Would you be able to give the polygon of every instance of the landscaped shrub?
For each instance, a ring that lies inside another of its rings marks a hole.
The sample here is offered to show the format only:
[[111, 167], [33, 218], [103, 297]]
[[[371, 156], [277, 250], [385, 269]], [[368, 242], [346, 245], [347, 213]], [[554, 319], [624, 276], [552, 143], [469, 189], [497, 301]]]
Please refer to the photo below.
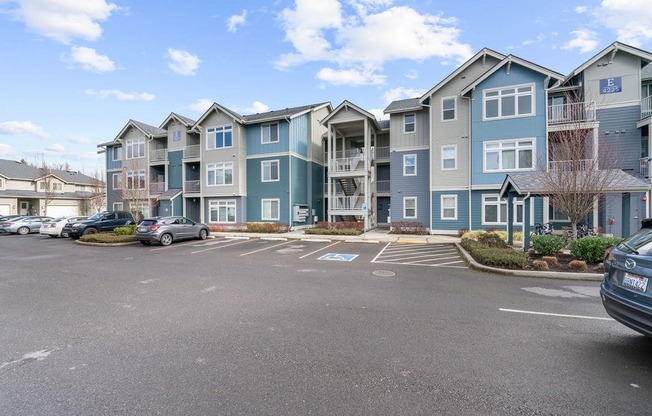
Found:
[[559, 262], [558, 261], [557, 257], [553, 256], [543, 256], [541, 260], [545, 261], [548, 265], [555, 265]]
[[82, 236], [79, 241], [86, 242], [108, 244], [122, 243], [135, 242], [136, 240], [135, 235], [118, 235], [109, 231], [104, 233], [90, 234]]
[[575, 258], [586, 261], [588, 263], [600, 263], [603, 259], [604, 253], [607, 248], [618, 244], [621, 240], [620, 238], [612, 237], [585, 237], [571, 241], [569, 248], [570, 248], [570, 254]]
[[484, 233], [479, 235], [477, 239], [478, 243], [485, 245], [492, 248], [508, 248], [506, 243], [502, 236], [495, 232]]
[[565, 244], [564, 240], [561, 236], [553, 235], [533, 235], [531, 239], [532, 246], [536, 252], [544, 256], [554, 256], [563, 248]]
[[463, 228], [458, 230], [458, 237], [462, 237], [464, 235], [469, 232], [469, 230], [465, 228]]
[[491, 247], [478, 241], [468, 238], [462, 238], [460, 245], [477, 261], [485, 265], [514, 269], [521, 269], [525, 268], [528, 262], [527, 254], [521, 251], [517, 251], [506, 246], [503, 248]]
[[582, 260], [571, 260], [573, 261], [569, 262], [569, 266], [574, 270], [579, 271], [583, 271], [587, 270], [587, 262]]
[[541, 271], [548, 270], [549, 267], [548, 262], [547, 262], [543, 260], [536, 260], [532, 262], [532, 267], [534, 270]]
[[268, 222], [249, 222], [246, 224], [247, 228], [247, 232], [264, 233], [284, 233], [289, 231], [289, 225], [280, 223]]
[[391, 224], [391, 234], [403, 234], [424, 235], [428, 233], [422, 223], [418, 222], [397, 222]]
[[341, 221], [343, 222], [335, 222], [321, 221], [316, 224], [314, 228], [305, 229], [304, 234], [323, 235], [359, 235], [363, 233], [364, 223], [355, 221], [349, 222]]
[[119, 235], [134, 235], [136, 230], [136, 225], [127, 225], [119, 227], [118, 227], [114, 229], [114, 234]]

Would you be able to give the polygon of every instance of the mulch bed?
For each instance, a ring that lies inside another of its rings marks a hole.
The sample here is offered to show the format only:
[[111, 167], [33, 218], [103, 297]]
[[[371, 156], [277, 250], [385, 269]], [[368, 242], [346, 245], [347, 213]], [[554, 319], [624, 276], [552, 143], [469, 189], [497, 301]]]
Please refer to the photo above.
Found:
[[[603, 273], [604, 269], [603, 268], [602, 263], [592, 264], [587, 264], [587, 270], [580, 270], [572, 269], [569, 265], [570, 262], [576, 259], [569, 254], [557, 254], [557, 264], [550, 264], [548, 270], [549, 271], [568, 272], [591, 273]], [[536, 260], [542, 260], [542, 256], [539, 254], [529, 254], [529, 265], [527, 268], [531, 270], [535, 270], [532, 266], [532, 262]]]

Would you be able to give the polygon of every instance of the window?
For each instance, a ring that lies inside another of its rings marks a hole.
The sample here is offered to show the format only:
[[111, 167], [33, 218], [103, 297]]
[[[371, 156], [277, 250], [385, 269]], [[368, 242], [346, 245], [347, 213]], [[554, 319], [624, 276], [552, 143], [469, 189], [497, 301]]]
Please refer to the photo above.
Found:
[[173, 141], [180, 141], [181, 139], [181, 131], [174, 131], [173, 134]]
[[146, 189], [145, 170], [138, 170], [136, 171], [127, 171], [127, 184], [126, 189]]
[[209, 201], [209, 222], [228, 223], [236, 223], [236, 200], [221, 200], [219, 201]]
[[550, 204], [549, 207], [549, 216], [552, 222], [553, 221], [570, 221], [570, 219], [568, 215], [564, 213], [563, 213], [554, 207], [554, 205]]
[[135, 139], [130, 139], [126, 141], [126, 158], [129, 159], [141, 158], [145, 157], [145, 138], [139, 138]]
[[417, 175], [417, 154], [409, 154], [403, 156], [403, 176], [413, 176]]
[[403, 217], [407, 219], [410, 218], [417, 219], [417, 197], [403, 197]]
[[279, 143], [279, 127], [278, 123], [272, 123], [268, 124], [262, 125], [261, 132], [261, 141], [263, 144], [274, 143]]
[[483, 115], [484, 119], [495, 119], [515, 117], [530, 116], [535, 114], [534, 109], [534, 84], [524, 85], [500, 89], [488, 90], [483, 91]]
[[225, 125], [222, 126], [207, 128], [207, 149], [209, 150], [214, 149], [229, 148], [233, 146], [233, 125]]
[[113, 147], [111, 151], [113, 161], [118, 161], [122, 160], [122, 147]]
[[457, 220], [457, 195], [441, 195], [440, 199], [441, 203], [441, 211], [440, 215], [442, 220]]
[[226, 162], [224, 163], [212, 163], [206, 165], [207, 171], [207, 185], [210, 186], [233, 185], [233, 162]]
[[456, 164], [457, 148], [456, 144], [451, 146], [442, 146], [441, 151], [441, 170], [454, 170], [457, 168]]
[[514, 140], [484, 142], [484, 171], [488, 172], [495, 171], [522, 170], [533, 170], [534, 148], [535, 139], [518, 139]]
[[279, 181], [279, 160], [272, 160], [270, 161], [261, 161], [261, 182], [268, 182]]
[[113, 203], [113, 211], [122, 211], [123, 209], [123, 203], [121, 202], [115, 202], [117, 203]]
[[[144, 218], [150, 217], [150, 210], [149, 203], [129, 203], [130, 211], [132, 212], [136, 212], [140, 215], [135, 216], [139, 218], [141, 213]], [[123, 218], [124, 218], [125, 214], [123, 213], [117, 213], [118, 215], [118, 219]], [[139, 222], [137, 218], [137, 222]]]
[[41, 181], [39, 186], [41, 190], [46, 191], [50, 191], [55, 192], [64, 190], [63, 189], [63, 184], [58, 182], [46, 181]]
[[412, 133], [416, 131], [416, 118], [415, 114], [407, 114], [405, 115], [404, 116], [404, 133]]
[[262, 209], [261, 220], [280, 220], [280, 199], [262, 199]]
[[442, 111], [442, 116], [441, 121], [452, 121], [456, 120], [456, 97], [445, 97], [441, 99]]
[[5, 181], [4, 178], [0, 178], [0, 189], [4, 189], [5, 185]]
[[[498, 195], [487, 194], [489, 195], [484, 195], [482, 200], [483, 224], [496, 224], [507, 225], [507, 199], [505, 198], [499, 199]], [[514, 208], [513, 213], [514, 213], [513, 224], [518, 225], [522, 225], [524, 218], [524, 203], [522, 198], [515, 198], [513, 201]], [[534, 202], [530, 200], [530, 225], [534, 224], [533, 220], [534, 212]]]
[[118, 190], [122, 188], [122, 174], [118, 173], [113, 173], [112, 176], [112, 189], [114, 190]]

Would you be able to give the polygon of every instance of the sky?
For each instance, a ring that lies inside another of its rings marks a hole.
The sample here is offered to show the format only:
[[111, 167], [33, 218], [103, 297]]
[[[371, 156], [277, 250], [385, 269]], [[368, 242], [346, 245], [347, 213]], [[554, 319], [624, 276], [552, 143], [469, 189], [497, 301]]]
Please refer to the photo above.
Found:
[[89, 174], [104, 167], [104, 156], [98, 153], [97, 145], [114, 139], [131, 118], [157, 127], [173, 112], [197, 120], [214, 101], [243, 115], [330, 101], [334, 108], [346, 99], [380, 117], [390, 101], [421, 96], [483, 47], [523, 58], [565, 75], [616, 40], [652, 51], [652, 8], [649, 0], [551, 0], [541, 1], [519, 0], [486, 1], [454, 0], [279, 0], [273, 1], [179, 0], [0, 0], [0, 158], [55, 165], [66, 163], [72, 168]]

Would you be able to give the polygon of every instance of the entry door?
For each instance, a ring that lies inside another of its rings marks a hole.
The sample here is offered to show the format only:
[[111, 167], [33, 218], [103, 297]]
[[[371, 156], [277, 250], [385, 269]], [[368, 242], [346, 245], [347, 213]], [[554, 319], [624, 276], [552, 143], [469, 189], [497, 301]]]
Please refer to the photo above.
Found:
[[29, 203], [26, 201], [21, 201], [20, 204], [19, 215], [27, 215], [29, 214], [28, 209]]

